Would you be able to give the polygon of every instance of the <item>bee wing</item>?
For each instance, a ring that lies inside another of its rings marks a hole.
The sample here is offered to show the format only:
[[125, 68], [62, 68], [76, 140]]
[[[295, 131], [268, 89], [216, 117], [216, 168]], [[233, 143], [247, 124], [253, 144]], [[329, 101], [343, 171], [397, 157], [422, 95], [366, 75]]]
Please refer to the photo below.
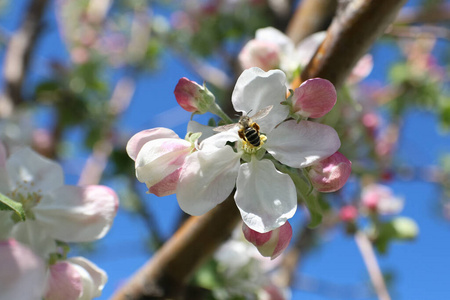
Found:
[[234, 123], [232, 124], [228, 124], [221, 126], [213, 128], [213, 131], [219, 132], [223, 132], [231, 129], [238, 125], [238, 123]]
[[259, 111], [253, 116], [250, 118], [254, 121], [262, 118], [268, 115], [273, 107], [273, 105], [271, 105], [264, 108]]

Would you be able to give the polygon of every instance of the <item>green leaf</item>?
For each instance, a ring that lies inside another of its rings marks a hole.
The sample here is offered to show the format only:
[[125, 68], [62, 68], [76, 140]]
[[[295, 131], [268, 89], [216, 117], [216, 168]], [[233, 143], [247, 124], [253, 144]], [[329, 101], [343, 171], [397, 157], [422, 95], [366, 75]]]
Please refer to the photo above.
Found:
[[321, 224], [323, 216], [322, 209], [320, 205], [319, 200], [315, 195], [311, 194], [304, 198], [304, 201], [310, 213], [311, 220], [308, 226], [310, 228], [314, 228]]
[[26, 220], [24, 208], [23, 208], [22, 204], [13, 200], [1, 193], [0, 194], [0, 210], [9, 210], [13, 211], [19, 216], [22, 221]]

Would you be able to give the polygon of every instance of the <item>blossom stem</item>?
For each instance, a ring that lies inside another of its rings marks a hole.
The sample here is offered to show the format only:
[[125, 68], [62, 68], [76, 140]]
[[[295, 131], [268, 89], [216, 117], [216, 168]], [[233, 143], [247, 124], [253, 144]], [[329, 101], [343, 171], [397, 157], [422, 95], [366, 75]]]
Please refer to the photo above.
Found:
[[214, 103], [210, 105], [209, 110], [212, 113], [220, 117], [226, 124], [230, 124], [234, 122], [233, 121], [221, 108], [217, 103]]

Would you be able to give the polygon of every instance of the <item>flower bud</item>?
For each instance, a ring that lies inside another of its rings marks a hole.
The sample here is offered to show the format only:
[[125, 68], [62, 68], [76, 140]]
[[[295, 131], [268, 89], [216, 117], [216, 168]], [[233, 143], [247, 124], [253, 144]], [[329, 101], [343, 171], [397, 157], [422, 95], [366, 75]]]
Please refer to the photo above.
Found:
[[175, 97], [179, 105], [184, 109], [189, 112], [196, 112], [202, 114], [208, 111], [209, 107], [215, 102], [215, 98], [213, 94], [204, 86], [199, 85], [199, 84], [184, 77], [179, 80], [176, 86], [174, 91]]
[[341, 208], [339, 212], [339, 218], [344, 222], [354, 222], [356, 219], [358, 215], [358, 211], [355, 206], [351, 205], [346, 205]]
[[331, 110], [337, 101], [337, 94], [334, 86], [329, 80], [318, 78], [315, 78], [304, 81], [299, 87], [295, 89], [292, 100], [292, 109], [293, 113], [302, 117], [311, 118], [318, 118], [323, 116]]
[[274, 230], [264, 233], [260, 233], [251, 229], [243, 222], [243, 232], [246, 239], [253, 244], [254, 244], [262, 256], [269, 257], [273, 260], [277, 257], [286, 249], [289, 244], [292, 237], [292, 228], [289, 222], [287, 220], [286, 223], [278, 228]]
[[258, 67], [266, 71], [277, 68], [280, 64], [280, 49], [277, 44], [268, 41], [262, 40], [253, 39], [248, 42], [241, 51], [238, 58], [242, 69], [247, 69], [253, 67]]
[[308, 173], [311, 181], [315, 189], [321, 192], [333, 192], [338, 190], [344, 186], [349, 177], [351, 173], [351, 167], [352, 163], [342, 154], [339, 152], [335, 152], [333, 155], [312, 165]]

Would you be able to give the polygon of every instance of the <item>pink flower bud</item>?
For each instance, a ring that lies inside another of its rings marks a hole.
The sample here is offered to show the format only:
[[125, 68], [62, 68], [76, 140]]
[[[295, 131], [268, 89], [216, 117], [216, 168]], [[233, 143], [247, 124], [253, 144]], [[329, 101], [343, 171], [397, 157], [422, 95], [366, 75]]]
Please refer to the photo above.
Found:
[[340, 219], [344, 222], [351, 222], [355, 221], [358, 215], [358, 211], [355, 206], [351, 205], [348, 205], [344, 206], [340, 209], [339, 214]]
[[0, 299], [41, 299], [45, 286], [46, 279], [45, 272], [45, 263], [41, 258], [35, 255], [32, 251], [15, 240], [11, 239], [4, 241], [0, 241]]
[[315, 189], [321, 192], [333, 192], [338, 190], [344, 186], [349, 177], [351, 173], [351, 167], [352, 163], [342, 154], [339, 152], [337, 152], [325, 159], [320, 161], [316, 164], [312, 165], [308, 173], [311, 181]]
[[241, 51], [238, 58], [241, 65], [242, 69], [247, 69], [253, 67], [258, 67], [266, 71], [277, 68], [280, 64], [280, 49], [278, 45], [269, 41], [253, 39], [248, 42]]
[[289, 222], [287, 220], [286, 223], [278, 228], [274, 230], [264, 233], [260, 233], [251, 229], [244, 223], [242, 228], [245, 238], [250, 242], [255, 245], [258, 250], [262, 255], [266, 257], [270, 257], [272, 260], [279, 256], [288, 246], [292, 237], [292, 228]]
[[176, 99], [179, 105], [184, 109], [189, 112], [197, 112], [201, 114], [207, 112], [211, 104], [214, 103], [215, 99], [214, 95], [204, 86], [199, 85], [199, 84], [184, 77], [179, 80], [176, 86], [174, 92]]
[[303, 117], [314, 118], [318, 118], [323, 116], [331, 110], [337, 101], [337, 95], [333, 84], [326, 79], [314, 78], [306, 81], [301, 84], [300, 87], [296, 88], [292, 99], [293, 112]]
[[77, 300], [81, 294], [83, 289], [81, 276], [75, 266], [66, 261], [60, 261], [50, 266], [50, 275], [48, 281], [48, 287], [45, 299], [48, 300], [58, 300], [62, 299], [73, 300]]

